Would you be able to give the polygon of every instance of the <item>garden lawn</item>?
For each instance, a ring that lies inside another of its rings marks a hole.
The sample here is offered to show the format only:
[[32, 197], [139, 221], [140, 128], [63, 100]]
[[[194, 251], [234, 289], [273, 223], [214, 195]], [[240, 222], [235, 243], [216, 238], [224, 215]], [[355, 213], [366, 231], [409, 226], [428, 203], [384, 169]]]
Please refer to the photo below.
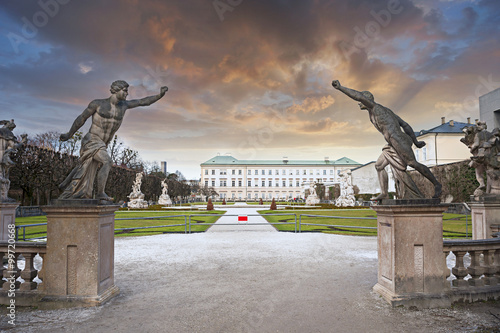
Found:
[[[187, 215], [187, 221], [189, 221], [189, 215], [196, 215], [207, 214], [211, 215], [224, 214], [226, 211], [169, 211], [154, 212], [146, 211], [117, 211], [115, 218], [115, 229], [127, 228], [127, 230], [115, 230], [115, 237], [132, 236], [138, 236], [151, 235], [163, 233], [185, 233], [185, 226], [169, 226], [186, 223], [184, 217], [166, 217], [171, 216]], [[214, 223], [219, 219], [219, 216], [195, 216], [191, 218], [191, 232], [204, 232]], [[37, 216], [33, 217], [28, 217], [16, 218], [16, 226], [20, 226], [30, 224], [47, 223], [47, 216]], [[46, 237], [46, 225], [41, 226], [27, 227], [25, 237], [27, 238]], [[163, 218], [144, 220], [135, 220], [131, 219], [125, 220], [119, 220], [125, 218], [154, 217], [160, 217], [166, 216]], [[171, 227], [153, 228], [134, 230], [134, 228], [140, 227], [163, 226], [163, 225]], [[19, 240], [23, 240], [23, 228], [19, 229]], [[199, 223], [208, 223], [201, 225]]]
[[[296, 210], [292, 212], [297, 214], [297, 224], [301, 219], [301, 232], [321, 232], [348, 235], [377, 236], [377, 229], [346, 228], [345, 226], [377, 227], [376, 212], [370, 209], [350, 210], [340, 209], [338, 210]], [[458, 214], [443, 214], [443, 238], [465, 238], [466, 234], [466, 216]], [[268, 216], [263, 217], [269, 222], [294, 222], [294, 216]], [[274, 225], [277, 230], [282, 231], [295, 231], [294, 225]], [[285, 213], [282, 211], [276, 211], [267, 210], [258, 212], [262, 214], [276, 214]], [[468, 219], [468, 237], [471, 238], [471, 221], [469, 215]], [[353, 219], [355, 217], [376, 218], [372, 220], [368, 219]], [[337, 216], [346, 218], [332, 218], [327, 216]], [[316, 215], [315, 217], [305, 216], [303, 215]], [[304, 224], [320, 224], [313, 226]], [[326, 216], [324, 217], [316, 217], [318, 216]]]

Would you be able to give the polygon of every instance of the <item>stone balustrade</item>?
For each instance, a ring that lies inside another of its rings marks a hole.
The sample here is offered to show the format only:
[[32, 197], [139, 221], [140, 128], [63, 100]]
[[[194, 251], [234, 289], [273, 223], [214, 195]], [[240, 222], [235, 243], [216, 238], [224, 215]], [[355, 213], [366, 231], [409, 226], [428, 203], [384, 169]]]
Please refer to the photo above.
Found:
[[[35, 281], [37, 276], [40, 281], [43, 280], [43, 263], [35, 265], [35, 257], [40, 255], [42, 262], [46, 251], [46, 243], [17, 242], [13, 244], [9, 244], [6, 242], [0, 242], [0, 257], [3, 264], [0, 276], [3, 280], [3, 284], [0, 290], [0, 304], [8, 304], [4, 302], [7, 297], [8, 292], [12, 290], [11, 282], [6, 279], [16, 278], [15, 284], [16, 304], [23, 305], [22, 303], [29, 303], [25, 305], [31, 305], [31, 299], [40, 297], [39, 293], [41, 285]], [[9, 258], [14, 259], [14, 263], [10, 268], [8, 262]], [[20, 259], [21, 255], [24, 259], [24, 268]], [[18, 280], [19, 276], [24, 282]], [[24, 298], [27, 302], [22, 302]]]
[[[481, 240], [448, 240], [444, 241], [443, 246], [445, 260], [451, 252], [456, 256], [455, 266], [451, 268], [451, 272], [456, 278], [451, 281], [451, 290], [452, 298], [459, 301], [468, 301], [485, 300], [498, 297], [500, 290], [500, 238], [492, 238]], [[449, 272], [449, 268], [445, 269]]]

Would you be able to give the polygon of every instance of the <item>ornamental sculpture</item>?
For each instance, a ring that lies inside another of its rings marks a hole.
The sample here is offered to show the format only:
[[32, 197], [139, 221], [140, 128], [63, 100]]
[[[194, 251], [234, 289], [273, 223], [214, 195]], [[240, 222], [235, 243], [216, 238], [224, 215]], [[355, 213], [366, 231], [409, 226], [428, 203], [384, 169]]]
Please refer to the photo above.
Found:
[[171, 206], [172, 204], [172, 202], [168, 194], [168, 188], [167, 179], [163, 179], [161, 183], [162, 187], [162, 195], [159, 197], [158, 204], [162, 205]]
[[111, 94], [110, 98], [93, 100], [83, 112], [74, 122], [69, 132], [61, 135], [60, 140], [67, 141], [82, 127], [88, 118], [92, 117], [92, 123], [89, 131], [82, 140], [79, 160], [77, 165], [59, 187], [64, 191], [58, 199], [91, 199], [92, 195], [94, 180], [97, 174], [97, 191], [96, 198], [107, 202], [112, 200], [105, 192], [105, 188], [112, 161], [107, 151], [107, 147], [120, 127], [127, 110], [141, 106], [149, 106], [163, 97], [167, 91], [168, 87], [162, 87], [159, 94], [135, 100], [126, 101], [129, 86], [127, 82], [119, 80], [112, 83], [110, 90]]
[[132, 186], [132, 192], [127, 196], [130, 200], [127, 206], [130, 208], [146, 208], [148, 207], [148, 203], [144, 200], [145, 195], [141, 192], [142, 177], [143, 175], [142, 173], [138, 173], [137, 172], [135, 181], [133, 185]]
[[[475, 168], [476, 172], [476, 176], [479, 186], [474, 192], [474, 196], [477, 198], [487, 195], [500, 195], [500, 129], [496, 128], [491, 132], [487, 131], [487, 126], [485, 122], [479, 121], [475, 125], [464, 128], [465, 137], [461, 139], [461, 142], [468, 146], [472, 155], [469, 166]], [[484, 176], [486, 173], [486, 180]]]
[[1, 120], [0, 125], [4, 125], [0, 129], [0, 202], [13, 202], [15, 200], [8, 197], [8, 192], [10, 187], [9, 172], [10, 168], [15, 164], [12, 160], [10, 155], [14, 153], [26, 143], [27, 139], [27, 134], [21, 135], [21, 142], [18, 141], [12, 131], [16, 126], [13, 119], [11, 120]]
[[375, 127], [384, 137], [387, 143], [382, 149], [382, 153], [375, 164], [381, 189], [381, 193], [374, 200], [389, 198], [388, 191], [388, 175], [385, 169], [389, 164], [394, 174], [397, 195], [398, 199], [418, 199], [424, 197], [412, 179], [406, 171], [407, 166], [411, 166], [431, 182], [434, 186], [434, 193], [433, 198], [439, 198], [442, 190], [442, 186], [437, 180], [428, 167], [418, 162], [412, 149], [412, 144], [414, 144], [419, 148], [424, 146], [425, 142], [417, 140], [414, 132], [410, 125], [404, 121], [390, 109], [374, 101], [374, 96], [368, 91], [361, 92], [342, 86], [338, 80], [332, 81], [332, 86], [358, 102], [361, 110], [367, 110], [371, 121]]

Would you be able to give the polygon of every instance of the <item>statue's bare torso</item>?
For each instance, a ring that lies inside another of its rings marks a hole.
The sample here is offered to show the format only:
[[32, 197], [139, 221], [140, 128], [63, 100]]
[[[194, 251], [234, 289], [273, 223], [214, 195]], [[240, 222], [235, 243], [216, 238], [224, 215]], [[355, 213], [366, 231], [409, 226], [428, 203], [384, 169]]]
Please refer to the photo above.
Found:
[[89, 133], [99, 137], [106, 145], [112, 140], [115, 134], [120, 127], [126, 111], [128, 107], [125, 100], [115, 104], [111, 104], [109, 99], [101, 99], [92, 101], [89, 106], [95, 110], [92, 116], [92, 124], [90, 128]]

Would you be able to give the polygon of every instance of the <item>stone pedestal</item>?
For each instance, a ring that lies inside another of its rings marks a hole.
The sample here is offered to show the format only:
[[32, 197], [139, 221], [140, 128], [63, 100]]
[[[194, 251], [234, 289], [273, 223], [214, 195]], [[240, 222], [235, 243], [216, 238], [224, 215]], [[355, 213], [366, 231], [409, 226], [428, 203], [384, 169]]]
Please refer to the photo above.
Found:
[[498, 232], [498, 228], [500, 227], [500, 196], [494, 196], [490, 197], [483, 197], [479, 198], [479, 201], [475, 201], [468, 203], [471, 209], [472, 223], [472, 236], [473, 240], [493, 238], [493, 233]]
[[[377, 212], [378, 228], [378, 283], [372, 288], [393, 306], [401, 305], [423, 307], [435, 307], [448, 306], [452, 303], [444, 292], [449, 289], [446, 279], [445, 260], [443, 247], [442, 213], [447, 209], [447, 205], [432, 204], [402, 204], [400, 205], [381, 205], [371, 207]], [[405, 199], [406, 203], [411, 201]]]
[[42, 303], [51, 304], [47, 308], [77, 306], [94, 306], [102, 304], [119, 293], [119, 289], [114, 285], [114, 212], [119, 209], [119, 205], [98, 205], [98, 200], [58, 200], [58, 204], [43, 207], [43, 211], [47, 214], [47, 250], [44, 262], [43, 296]]
[[16, 202], [0, 202], [0, 241], [8, 241], [8, 224], [15, 224], [15, 217], [16, 209], [20, 204]]

